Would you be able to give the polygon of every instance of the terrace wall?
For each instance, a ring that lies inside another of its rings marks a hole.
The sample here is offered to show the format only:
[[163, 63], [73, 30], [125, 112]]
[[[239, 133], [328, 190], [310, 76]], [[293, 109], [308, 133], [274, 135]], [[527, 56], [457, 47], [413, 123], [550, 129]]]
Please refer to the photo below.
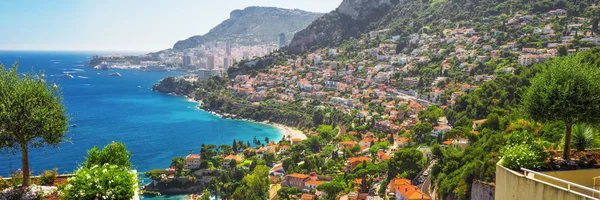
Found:
[[520, 173], [510, 170], [498, 164], [496, 166], [496, 176], [495, 199], [498, 200], [586, 200], [588, 199], [569, 191], [565, 188], [541, 181], [529, 178]]

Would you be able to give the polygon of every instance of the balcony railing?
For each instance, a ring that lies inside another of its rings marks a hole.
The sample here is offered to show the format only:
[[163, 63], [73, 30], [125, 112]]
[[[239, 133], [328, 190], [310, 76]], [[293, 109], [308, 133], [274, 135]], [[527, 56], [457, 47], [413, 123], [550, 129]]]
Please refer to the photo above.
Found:
[[[557, 178], [541, 173], [531, 170], [523, 168], [520, 169], [525, 172], [525, 177], [529, 178], [530, 179], [535, 180], [535, 178], [530, 177], [529, 174], [532, 174], [556, 181], [566, 185], [566, 190], [574, 194], [590, 199], [600, 200], [600, 199], [599, 199], [595, 197], [600, 197], [600, 190], [593, 189], [588, 187], [584, 186], [574, 183]], [[577, 188], [583, 191], [591, 192], [592, 196], [575, 191], [571, 188]]]

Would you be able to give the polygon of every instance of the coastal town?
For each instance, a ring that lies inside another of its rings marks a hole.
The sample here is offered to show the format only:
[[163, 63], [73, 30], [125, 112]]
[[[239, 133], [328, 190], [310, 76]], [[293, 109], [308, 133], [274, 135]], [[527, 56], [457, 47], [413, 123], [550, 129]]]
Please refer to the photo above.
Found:
[[[10, 178], [0, 178], [0, 199], [140, 199], [140, 198], [185, 198], [195, 200], [529, 200], [600, 199], [600, 1], [518, 0], [449, 1], [450, 0], [398, 1], [398, 0], [343, 0], [338, 8], [325, 15], [296, 9], [249, 7], [231, 12], [230, 18], [205, 34], [178, 41], [172, 48], [142, 55], [94, 55], [84, 66], [98, 75], [96, 70], [110, 71], [112, 78], [101, 83], [135, 82], [126, 78], [150, 73], [151, 90], [136, 83], [127, 92], [151, 94], [162, 101], [147, 100], [143, 96], [131, 96], [127, 100], [102, 100], [132, 106], [131, 110], [156, 106], [163, 115], [148, 114], [155, 118], [134, 116], [136, 127], [115, 124], [115, 128], [132, 129], [121, 134], [140, 141], [131, 145], [137, 152], [128, 150], [125, 142], [112, 141], [102, 148], [90, 144], [82, 163], [76, 163], [78, 169], [61, 175], [57, 168], [43, 170], [38, 177], [29, 169], [40, 164], [29, 148], [58, 147], [60, 143], [69, 141], [67, 133], [71, 128], [91, 133], [77, 137], [92, 137], [93, 129], [85, 125], [95, 117], [72, 124], [66, 106], [74, 100], [64, 101], [58, 85], [47, 82], [43, 75], [19, 73], [17, 62], [12, 69], [0, 64], [0, 148], [8, 153], [20, 152], [22, 168], [12, 172], [12, 157]], [[237, 129], [238, 126], [195, 119], [202, 117], [247, 125], [258, 125], [280, 131], [280, 137], [259, 135], [259, 126], [243, 126], [224, 139], [219, 135], [224, 128]], [[174, 118], [173, 122], [161, 124], [157, 137], [140, 130], [152, 130], [140, 121], [162, 122], [163, 118]], [[165, 108], [157, 105], [176, 98], [187, 105], [183, 109], [200, 115], [187, 115], [169, 105]], [[62, 77], [85, 89], [99, 86], [80, 82], [89, 78]], [[183, 141], [176, 149], [163, 140]], [[139, 160], [156, 164], [142, 167]]]
[[[239, 74], [231, 77], [225, 88], [238, 106], [262, 108], [296, 105], [314, 105], [320, 110], [341, 112], [353, 119], [347, 127], [332, 125], [297, 126], [304, 137], [293, 137], [286, 133], [281, 141], [250, 142], [243, 148], [223, 145], [209, 149], [209, 158], [201, 154], [188, 154], [183, 169], [167, 168], [165, 172], [169, 178], [175, 178], [178, 170], [188, 170], [205, 185], [218, 185], [214, 178], [220, 179], [219, 172], [240, 168], [252, 171], [257, 163], [269, 166], [269, 199], [320, 199], [343, 191], [342, 199], [435, 199], [436, 194], [428, 175], [439, 156], [433, 156], [432, 148], [445, 148], [464, 149], [472, 144], [483, 127], [488, 127], [485, 116], [470, 115], [449, 121], [446, 114], [467, 100], [460, 97], [478, 91], [485, 84], [504, 74], [512, 74], [520, 67], [526, 67], [558, 57], [589, 51], [600, 44], [600, 37], [591, 29], [599, 27], [591, 25], [590, 18], [567, 16], [566, 10], [557, 9], [538, 15], [511, 15], [504, 24], [497, 19], [486, 19], [491, 25], [464, 23], [453, 29], [443, 29], [438, 32], [422, 31], [403, 38], [387, 29], [372, 31], [352, 45], [366, 48], [330, 48], [320, 49], [300, 57], [283, 56], [276, 50], [272, 55], [287, 59], [253, 74]], [[401, 169], [404, 173], [396, 176], [380, 168], [396, 156], [408, 156], [411, 150], [420, 152], [414, 162], [404, 166], [414, 166], [414, 170]], [[192, 85], [197, 81], [208, 80], [202, 74], [192, 73], [176, 79]], [[229, 117], [237, 115], [204, 105], [205, 110], [219, 112]], [[234, 194], [225, 192], [210, 194], [226, 198]], [[333, 183], [339, 184], [341, 176], [343, 185], [337, 192]], [[311, 119], [319, 118], [321, 123], [324, 116], [313, 115]], [[196, 99], [192, 92], [187, 96]], [[187, 58], [182, 56], [184, 66]], [[160, 185], [156, 179], [153, 185]], [[198, 96], [199, 101], [206, 100]]]

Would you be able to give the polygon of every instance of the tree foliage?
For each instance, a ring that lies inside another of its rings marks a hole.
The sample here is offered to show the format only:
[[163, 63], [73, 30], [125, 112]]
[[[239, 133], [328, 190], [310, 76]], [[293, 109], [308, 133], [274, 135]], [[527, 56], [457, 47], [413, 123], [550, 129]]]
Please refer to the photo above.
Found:
[[17, 73], [18, 63], [15, 63], [12, 69], [7, 69], [0, 63], [0, 149], [6, 150], [6, 152], [14, 153], [21, 150], [22, 158], [22, 165], [24, 177], [24, 186], [28, 186], [30, 173], [28, 153], [30, 148], [41, 148], [45, 146], [51, 146], [56, 147], [63, 141], [68, 128], [68, 118], [65, 108], [62, 103], [62, 98], [58, 86], [49, 84], [43, 77], [43, 71], [37, 75], [33, 73], [27, 73], [22, 76]]
[[93, 147], [93, 148], [87, 151], [88, 155], [85, 159], [83, 166], [89, 168], [95, 165], [99, 165], [100, 166], [105, 164], [121, 166], [121, 167], [130, 168], [131, 166], [130, 158], [132, 153], [128, 151], [123, 143], [119, 142], [112, 142], [111, 144], [107, 145], [101, 150], [97, 147]]
[[545, 65], [542, 72], [532, 79], [532, 84], [524, 96], [523, 104], [526, 112], [535, 120], [546, 122], [560, 120], [566, 124], [566, 131], [564, 153], [563, 158], [569, 159], [570, 155], [571, 135], [571, 129], [573, 124], [578, 123], [600, 123], [600, 105], [600, 68], [583, 61], [580, 55], [554, 59]]
[[405, 173], [406, 172], [411, 179], [416, 176], [424, 166], [422, 165], [421, 161], [423, 158], [423, 154], [415, 148], [405, 148], [397, 151], [394, 155], [389, 161], [388, 177], [392, 178], [399, 174]]

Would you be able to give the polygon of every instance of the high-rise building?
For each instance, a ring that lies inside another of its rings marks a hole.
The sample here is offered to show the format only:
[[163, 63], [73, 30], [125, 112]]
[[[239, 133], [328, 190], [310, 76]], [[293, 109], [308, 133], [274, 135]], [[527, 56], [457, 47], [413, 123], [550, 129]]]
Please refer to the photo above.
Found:
[[231, 64], [230, 59], [229, 57], [225, 57], [223, 61], [223, 69], [226, 70], [230, 67]]
[[284, 33], [280, 33], [278, 36], [278, 48], [281, 48], [286, 45], [286, 40], [285, 35]]
[[231, 56], [231, 43], [228, 39], [226, 42], [226, 54], [227, 56]]
[[215, 63], [215, 57], [213, 55], [209, 55], [207, 58], [207, 60], [206, 69], [210, 70], [214, 69]]
[[192, 56], [186, 55], [182, 57], [183, 62], [183, 66], [188, 66], [192, 65]]

